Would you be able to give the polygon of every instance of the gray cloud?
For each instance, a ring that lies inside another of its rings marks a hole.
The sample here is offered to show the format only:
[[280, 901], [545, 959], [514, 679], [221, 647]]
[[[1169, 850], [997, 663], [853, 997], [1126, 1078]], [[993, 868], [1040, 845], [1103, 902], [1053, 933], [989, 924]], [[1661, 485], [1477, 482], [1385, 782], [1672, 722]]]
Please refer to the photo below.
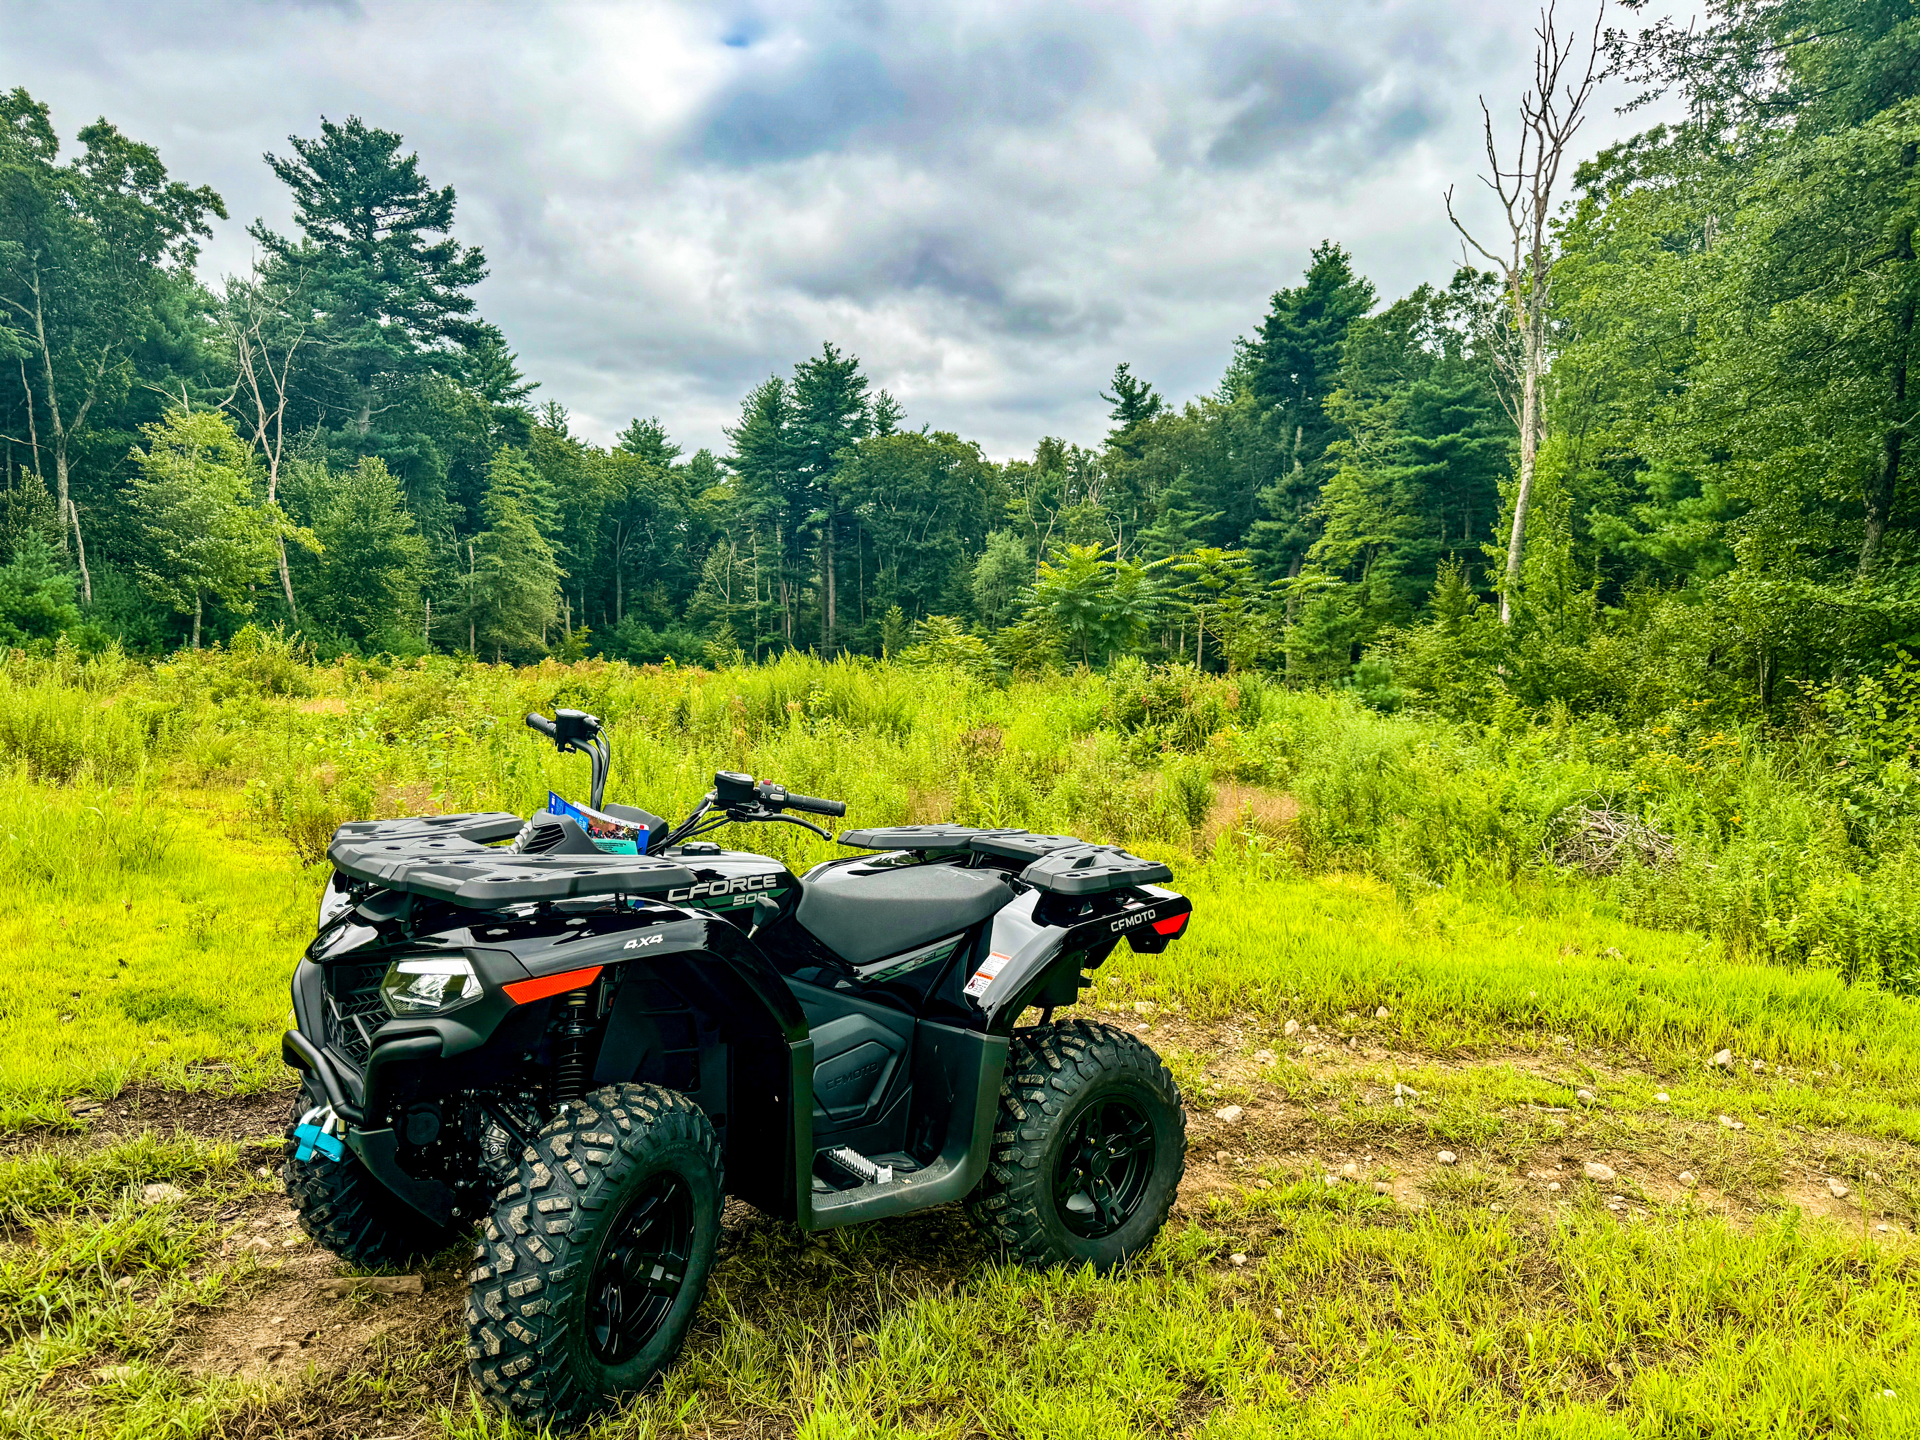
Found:
[[[1388, 297], [1449, 273], [1457, 257], [1438, 199], [1450, 181], [1469, 193], [1480, 162], [1476, 90], [1501, 106], [1525, 84], [1532, 16], [1500, 0], [1380, 0], [1335, 7], [1295, 0], [1143, 0], [1065, 5], [887, 0], [767, 4], [452, 4], [383, 0], [273, 7], [237, 0], [161, 8], [128, 0], [72, 0], [60, 7], [0, 7], [1, 84], [26, 84], [68, 135], [100, 113], [158, 147], [176, 176], [220, 189], [232, 211], [202, 260], [210, 278], [248, 263], [247, 221], [290, 227], [289, 205], [259, 156], [348, 113], [405, 134], [432, 180], [458, 187], [461, 238], [484, 245], [493, 271], [478, 296], [548, 396], [569, 404], [582, 431], [606, 439], [633, 415], [659, 414], [685, 446], [718, 445], [747, 385], [835, 341], [908, 405], [910, 419], [980, 439], [995, 456], [1027, 452], [1042, 433], [1092, 440], [1107, 428], [1097, 391], [1123, 358], [1173, 398], [1209, 391], [1274, 289], [1294, 282], [1316, 241], [1341, 239]], [[1630, 127], [1601, 107], [1582, 136], [1595, 150]]]
[[1259, 35], [1239, 34], [1222, 37], [1215, 47], [1214, 61], [1219, 68], [1213, 93], [1235, 105], [1230, 119], [1208, 147], [1207, 158], [1216, 163], [1243, 167], [1265, 161], [1285, 146], [1340, 118], [1340, 112], [1357, 99], [1365, 84], [1363, 71], [1354, 58], [1278, 38], [1269, 42]]
[[864, 48], [837, 45], [806, 57], [803, 63], [773, 74], [744, 73], [727, 91], [701, 123], [690, 152], [695, 159], [734, 164], [787, 161], [844, 146], [861, 130], [898, 120], [907, 109], [907, 98], [888, 74], [879, 56]]

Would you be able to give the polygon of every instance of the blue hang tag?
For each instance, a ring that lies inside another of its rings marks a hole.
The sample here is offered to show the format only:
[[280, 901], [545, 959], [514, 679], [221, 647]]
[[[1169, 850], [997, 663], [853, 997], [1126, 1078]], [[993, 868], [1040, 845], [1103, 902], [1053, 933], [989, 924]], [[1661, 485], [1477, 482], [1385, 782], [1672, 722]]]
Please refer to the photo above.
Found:
[[650, 837], [648, 828], [642, 823], [624, 820], [590, 808], [571, 803], [550, 790], [547, 808], [549, 813], [574, 819], [597, 848], [608, 853], [633, 855], [646, 853]]

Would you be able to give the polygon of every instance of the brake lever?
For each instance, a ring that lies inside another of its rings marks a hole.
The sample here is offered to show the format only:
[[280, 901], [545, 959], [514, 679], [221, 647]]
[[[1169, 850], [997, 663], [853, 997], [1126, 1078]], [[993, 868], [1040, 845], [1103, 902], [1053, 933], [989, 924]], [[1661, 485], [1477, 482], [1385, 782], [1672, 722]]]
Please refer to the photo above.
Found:
[[826, 831], [797, 817], [756, 807], [752, 810], [741, 807], [729, 809], [726, 813], [730, 822], [740, 823], [759, 822], [780, 822], [798, 825], [809, 830], [823, 839], [832, 841], [833, 837]]
[[773, 815], [771, 819], [802, 826], [823, 839], [831, 842], [833, 838], [830, 833], [810, 822], [784, 814]]

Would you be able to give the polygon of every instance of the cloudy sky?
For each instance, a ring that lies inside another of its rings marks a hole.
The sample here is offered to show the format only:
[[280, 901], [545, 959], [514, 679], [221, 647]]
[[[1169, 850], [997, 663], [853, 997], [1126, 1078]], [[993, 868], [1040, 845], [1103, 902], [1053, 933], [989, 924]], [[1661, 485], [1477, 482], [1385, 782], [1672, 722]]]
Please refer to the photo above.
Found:
[[[1458, 263], [1440, 193], [1481, 169], [1477, 91], [1509, 109], [1528, 80], [1534, 10], [1498, 0], [1101, 4], [891, 2], [694, 4], [168, 3], [0, 6], [0, 81], [49, 102], [64, 137], [101, 113], [160, 150], [176, 177], [217, 188], [232, 214], [205, 254], [209, 279], [248, 263], [247, 221], [288, 228], [291, 210], [260, 155], [351, 113], [404, 135], [432, 181], [458, 187], [460, 238], [484, 247], [492, 269], [478, 296], [546, 397], [568, 405], [578, 430], [605, 441], [633, 415], [658, 414], [682, 445], [719, 447], [746, 387], [833, 340], [906, 404], [909, 419], [977, 439], [997, 458], [1025, 452], [1045, 433], [1093, 441], [1107, 426], [1097, 392], [1120, 359], [1177, 400], [1210, 390], [1275, 288], [1295, 282], [1313, 243], [1338, 238], [1389, 298]], [[1614, 113], [1620, 94], [1605, 91], [1582, 137], [1585, 154], [1649, 121]]]

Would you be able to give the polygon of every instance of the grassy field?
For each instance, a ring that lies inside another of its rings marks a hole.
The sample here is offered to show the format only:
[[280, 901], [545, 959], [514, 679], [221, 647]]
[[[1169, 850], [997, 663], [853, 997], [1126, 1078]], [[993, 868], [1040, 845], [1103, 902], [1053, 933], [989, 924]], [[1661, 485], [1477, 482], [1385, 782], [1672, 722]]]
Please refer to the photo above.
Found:
[[[536, 746], [517, 721], [531, 707], [581, 703], [613, 722], [616, 797], [677, 814], [724, 763], [849, 801], [854, 824], [949, 818], [1100, 835], [1167, 859], [1197, 907], [1189, 937], [1160, 957], [1116, 956], [1086, 1009], [1146, 1034], [1176, 1069], [1190, 1112], [1189, 1180], [1161, 1246], [1122, 1276], [1031, 1275], [984, 1255], [957, 1209], [810, 1239], [742, 1210], [683, 1362], [604, 1434], [1917, 1434], [1917, 1010], [1912, 994], [1912, 788], [1896, 752], [1832, 789], [1822, 780], [1845, 726], [1819, 748], [1678, 719], [1663, 737], [1553, 722], [1492, 736], [1222, 678], [1121, 675], [987, 689], [959, 677], [802, 662], [728, 675], [602, 667], [313, 668], [271, 640], [158, 668], [65, 660], [0, 666], [0, 940], [15, 960], [0, 980], [0, 1430], [8, 1434], [497, 1434], [467, 1393], [457, 1320], [461, 1256], [441, 1257], [416, 1295], [323, 1294], [340, 1264], [302, 1244], [277, 1193], [287, 975], [311, 925], [326, 834], [347, 816], [531, 805], [545, 789], [584, 790], [584, 766]], [[1628, 805], [1675, 844], [1672, 862], [1595, 877], [1544, 862], [1570, 805]], [[798, 864], [838, 851], [797, 832], [752, 837]]]

